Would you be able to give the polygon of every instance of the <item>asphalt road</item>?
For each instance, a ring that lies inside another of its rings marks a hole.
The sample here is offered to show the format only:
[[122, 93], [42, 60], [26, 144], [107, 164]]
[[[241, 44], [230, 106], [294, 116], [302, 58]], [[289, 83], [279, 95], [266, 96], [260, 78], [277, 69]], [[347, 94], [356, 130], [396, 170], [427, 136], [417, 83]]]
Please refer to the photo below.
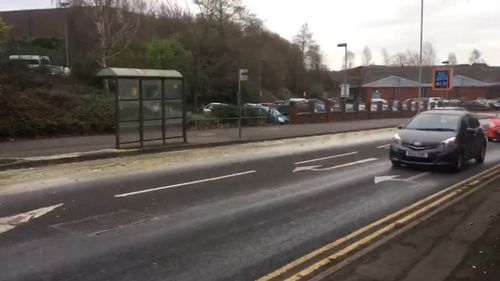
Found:
[[[39, 191], [0, 197], [0, 219], [44, 207], [64, 204], [45, 215], [0, 235], [0, 280], [118, 280], [253, 280], [323, 245], [354, 231], [399, 209], [500, 162], [500, 143], [489, 144], [485, 164], [478, 165], [471, 161], [462, 173], [439, 170], [392, 168], [387, 158], [388, 151], [383, 146], [385, 141], [254, 160], [194, 169], [167, 170], [56, 187]], [[375, 183], [375, 176], [397, 176], [401, 180]]]

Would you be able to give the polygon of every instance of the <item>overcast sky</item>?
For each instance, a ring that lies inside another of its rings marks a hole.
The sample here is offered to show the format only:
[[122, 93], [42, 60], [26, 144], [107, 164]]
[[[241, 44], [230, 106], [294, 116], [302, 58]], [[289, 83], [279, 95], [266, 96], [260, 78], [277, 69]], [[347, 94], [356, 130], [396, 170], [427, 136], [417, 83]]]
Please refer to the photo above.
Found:
[[[314, 34], [314, 38], [319, 43], [327, 65], [333, 69], [338, 69], [342, 66], [343, 49], [337, 48], [337, 43], [347, 42], [349, 49], [356, 54], [356, 64], [360, 64], [362, 51], [365, 45], [371, 49], [375, 63], [382, 64], [381, 48], [385, 47], [391, 55], [407, 49], [418, 50], [419, 44], [420, 12], [420, 0], [243, 0], [247, 7], [264, 21], [267, 28], [291, 40], [303, 23], [307, 22]], [[450, 52], [455, 52], [459, 63], [468, 63], [468, 57], [474, 48], [478, 48], [489, 65], [500, 65], [500, 0], [426, 0], [424, 14], [424, 40], [432, 43], [437, 51], [439, 61], [445, 60]], [[50, 0], [0, 0], [0, 10], [45, 8], [50, 7]], [[175, 0], [181, 3], [191, 3], [191, 0]]]

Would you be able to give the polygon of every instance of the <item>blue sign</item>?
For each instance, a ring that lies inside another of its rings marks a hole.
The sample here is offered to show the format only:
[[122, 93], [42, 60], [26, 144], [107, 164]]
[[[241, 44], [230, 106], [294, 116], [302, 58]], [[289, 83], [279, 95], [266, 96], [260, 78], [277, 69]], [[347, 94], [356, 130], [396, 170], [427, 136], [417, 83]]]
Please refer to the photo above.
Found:
[[438, 90], [451, 90], [452, 88], [452, 81], [451, 77], [452, 74], [450, 69], [434, 69], [433, 74], [433, 89]]

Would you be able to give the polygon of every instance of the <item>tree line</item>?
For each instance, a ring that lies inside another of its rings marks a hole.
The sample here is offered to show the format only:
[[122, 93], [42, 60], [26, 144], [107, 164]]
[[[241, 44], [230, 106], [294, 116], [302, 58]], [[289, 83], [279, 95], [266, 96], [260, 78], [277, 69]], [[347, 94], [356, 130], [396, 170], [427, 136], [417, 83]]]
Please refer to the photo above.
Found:
[[78, 27], [78, 32], [87, 32], [80, 38], [87, 38], [94, 43], [72, 60], [72, 65], [75, 74], [90, 79], [97, 68], [110, 66], [171, 69], [179, 70], [186, 78], [189, 97], [188, 101], [198, 108], [203, 104], [214, 101], [235, 103], [236, 98], [238, 70], [242, 68], [249, 69], [250, 77], [243, 87], [243, 96], [246, 102], [272, 101], [297, 96], [310, 98], [322, 96], [324, 92], [336, 90], [338, 86], [332, 79], [327, 68], [324, 64], [319, 45], [314, 41], [313, 34], [306, 23], [302, 26], [293, 40], [289, 41], [264, 27], [263, 21], [245, 7], [241, 0], [193, 0], [196, 11], [172, 1], [161, 2], [138, 0], [72, 0], [70, 9], [83, 9], [85, 16]]

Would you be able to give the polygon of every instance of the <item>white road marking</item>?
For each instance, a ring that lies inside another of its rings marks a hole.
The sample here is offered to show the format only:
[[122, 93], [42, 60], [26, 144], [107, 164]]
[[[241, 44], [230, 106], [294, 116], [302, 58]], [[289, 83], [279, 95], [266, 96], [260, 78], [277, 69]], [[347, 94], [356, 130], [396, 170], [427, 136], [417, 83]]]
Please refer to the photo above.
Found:
[[358, 152], [356, 151], [354, 152], [352, 152], [341, 154], [325, 157], [314, 159], [299, 162], [293, 163], [296, 165], [306, 164], [309, 163], [319, 161], [336, 158], [345, 156], [357, 154]]
[[388, 144], [384, 145], [378, 146], [375, 148], [380, 149], [389, 149], [391, 144]]
[[420, 178], [428, 175], [432, 173], [429, 172], [423, 172], [425, 173], [418, 174], [409, 178], [405, 179], [408, 181], [413, 181]]
[[136, 195], [141, 194], [158, 191], [172, 188], [185, 186], [214, 181], [229, 178], [246, 175], [251, 174], [257, 172], [254, 170], [250, 170], [252, 171], [249, 171], [238, 173], [223, 176], [205, 179], [188, 182], [176, 184], [160, 187], [143, 190], [127, 193], [115, 195], [114, 197], [121, 198]]
[[318, 168], [322, 166], [320, 166], [297, 167], [293, 172], [306, 171], [326, 171], [333, 170], [345, 167], [361, 164], [370, 162], [378, 160], [378, 158], [367, 158], [369, 159], [365, 159], [340, 165], [324, 168]]
[[398, 179], [399, 175], [392, 175], [390, 176], [376, 176], [374, 179], [374, 183], [377, 184], [381, 182], [390, 181], [394, 181], [397, 177]]
[[32, 220], [40, 217], [50, 212], [63, 205], [63, 203], [55, 205], [41, 208], [23, 213], [8, 217], [0, 218], [0, 234], [8, 231], [18, 226], [26, 223]]
[[409, 182], [413, 181], [422, 177], [426, 176], [430, 174], [430, 172], [424, 172], [408, 178], [402, 179], [397, 178], [401, 176], [397, 175], [383, 176], [376, 176], [374, 179], [375, 184], [376, 184], [387, 181], [392, 181]]

